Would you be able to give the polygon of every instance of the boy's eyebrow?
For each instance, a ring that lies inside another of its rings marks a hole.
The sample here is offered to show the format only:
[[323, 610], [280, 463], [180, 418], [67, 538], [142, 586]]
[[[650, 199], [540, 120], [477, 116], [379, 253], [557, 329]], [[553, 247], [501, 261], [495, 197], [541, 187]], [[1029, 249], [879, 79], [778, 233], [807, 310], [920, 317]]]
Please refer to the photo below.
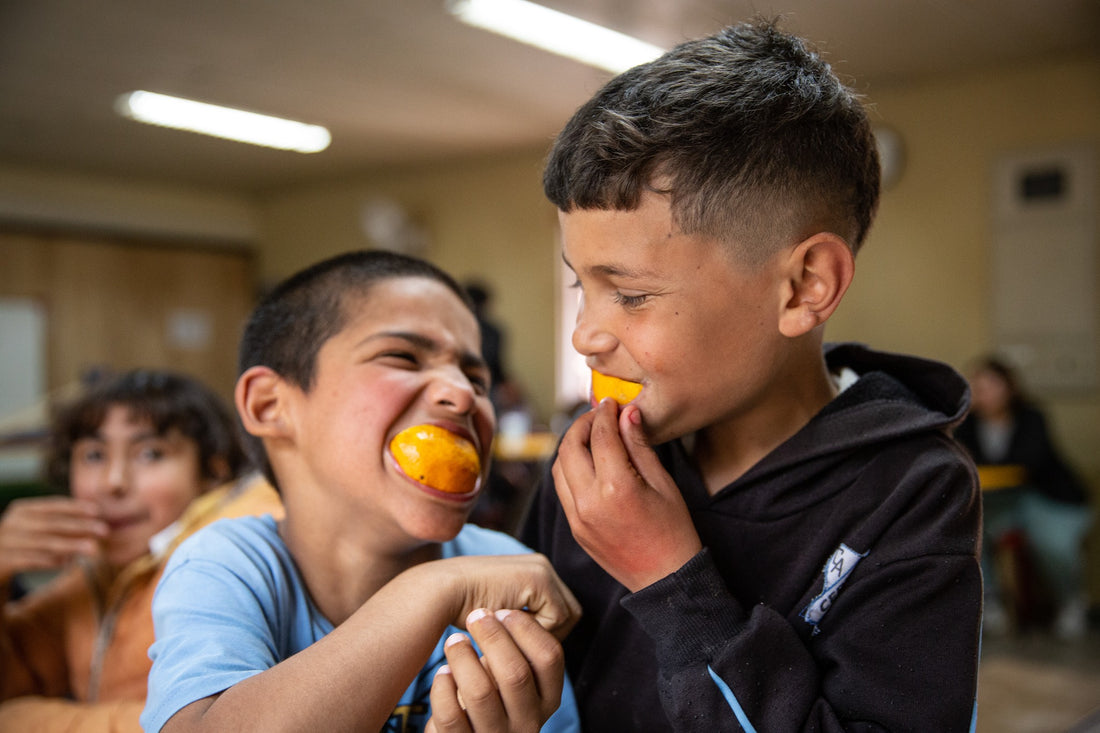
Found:
[[[588, 268], [589, 272], [596, 275], [620, 277], [634, 279], [642, 279], [659, 277], [657, 272], [643, 269], [629, 268], [620, 264], [599, 264]], [[576, 274], [576, 270], [563, 253], [562, 257], [564, 264], [572, 271]]]
[[[401, 331], [384, 331], [369, 335], [363, 339], [361, 343], [366, 343], [374, 340], [388, 338], [396, 338], [410, 342], [415, 347], [428, 351], [439, 351], [441, 347], [437, 341], [421, 333]], [[487, 368], [487, 363], [480, 353], [463, 350], [460, 354], [459, 359], [460, 365], [464, 368]]]

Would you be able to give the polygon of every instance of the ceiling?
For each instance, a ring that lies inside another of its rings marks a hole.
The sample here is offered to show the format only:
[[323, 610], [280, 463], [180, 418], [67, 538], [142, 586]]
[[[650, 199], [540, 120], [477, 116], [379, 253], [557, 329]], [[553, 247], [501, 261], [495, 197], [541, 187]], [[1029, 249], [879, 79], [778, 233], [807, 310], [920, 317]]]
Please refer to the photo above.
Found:
[[[574, 109], [607, 80], [609, 74], [456, 22], [439, 0], [0, 0], [0, 165], [195, 186], [229, 192], [257, 192], [301, 183], [344, 178], [379, 167], [546, 146]], [[1096, 53], [1100, 37], [1100, 2], [1093, 0], [547, 0], [543, 3], [666, 47], [758, 13], [785, 16], [784, 28], [816, 40], [839, 71], [866, 92], [939, 74], [975, 70], [1069, 54]], [[142, 88], [327, 125], [334, 139], [327, 151], [310, 155], [264, 149], [136, 123], [115, 114], [112, 103], [119, 94]]]

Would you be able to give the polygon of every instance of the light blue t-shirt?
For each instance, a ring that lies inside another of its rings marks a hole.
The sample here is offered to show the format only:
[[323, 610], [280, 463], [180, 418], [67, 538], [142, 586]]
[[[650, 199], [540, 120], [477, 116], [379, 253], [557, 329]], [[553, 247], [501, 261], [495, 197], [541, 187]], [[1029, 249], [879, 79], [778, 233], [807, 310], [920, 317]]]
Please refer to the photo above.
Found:
[[[275, 520], [270, 515], [218, 521], [198, 532], [176, 548], [154, 595], [153, 610], [156, 639], [149, 652], [153, 662], [141, 724], [145, 731], [159, 731], [171, 716], [188, 704], [223, 691], [310, 646], [334, 629], [312, 602], [289, 551], [278, 534]], [[430, 716], [429, 693], [436, 670], [445, 663], [442, 644], [455, 628], [445, 630], [428, 661], [402, 697], [383, 730], [387, 733], [421, 732]], [[467, 524], [455, 539], [442, 544], [442, 556], [518, 554], [531, 551], [509, 535]], [[543, 727], [543, 733], [562, 733], [581, 730], [573, 692], [567, 678], [560, 708]]]

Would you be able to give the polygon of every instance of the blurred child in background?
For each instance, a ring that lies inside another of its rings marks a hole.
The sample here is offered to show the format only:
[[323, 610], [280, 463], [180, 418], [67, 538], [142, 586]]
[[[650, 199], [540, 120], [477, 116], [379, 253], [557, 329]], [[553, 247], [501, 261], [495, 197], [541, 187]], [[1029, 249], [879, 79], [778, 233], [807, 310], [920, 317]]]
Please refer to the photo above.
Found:
[[[146, 651], [153, 640], [151, 598], [164, 561], [182, 527], [194, 525], [196, 516], [180, 521], [193, 500], [239, 475], [246, 464], [230, 411], [212, 391], [192, 378], [167, 372], [139, 370], [104, 379], [58, 413], [52, 426], [48, 469], [50, 482], [71, 494], [14, 500], [0, 517], [0, 589], [6, 599], [0, 621], [0, 701], [0, 730], [137, 731], [151, 664]], [[60, 570], [53, 579], [16, 601], [6, 602], [8, 589], [17, 573]], [[231, 491], [227, 486], [219, 491], [219, 499]]]
[[994, 633], [1007, 630], [1007, 615], [992, 560], [999, 539], [1012, 530], [1023, 530], [1029, 551], [1058, 608], [1053, 628], [1060, 637], [1075, 638], [1085, 634], [1087, 605], [1083, 589], [1082, 542], [1092, 520], [1085, 485], [1058, 452], [1041, 409], [1024, 394], [1015, 371], [1007, 362], [989, 355], [978, 360], [971, 370], [972, 410], [955, 434], [980, 466], [1016, 466], [1021, 469], [1020, 484], [983, 492], [984, 530], [982, 561], [985, 584], [984, 628]]

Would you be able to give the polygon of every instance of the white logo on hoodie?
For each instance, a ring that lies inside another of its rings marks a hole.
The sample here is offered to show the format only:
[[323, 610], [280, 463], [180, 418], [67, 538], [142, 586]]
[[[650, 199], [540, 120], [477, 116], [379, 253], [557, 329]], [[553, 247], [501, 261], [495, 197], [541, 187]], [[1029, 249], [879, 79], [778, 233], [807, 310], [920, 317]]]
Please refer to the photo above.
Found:
[[808, 623], [813, 624], [815, 634], [819, 632], [817, 625], [831, 607], [848, 576], [859, 562], [868, 553], [858, 553], [842, 543], [838, 549], [833, 552], [823, 568], [823, 591], [811, 601], [801, 613], [802, 618]]

